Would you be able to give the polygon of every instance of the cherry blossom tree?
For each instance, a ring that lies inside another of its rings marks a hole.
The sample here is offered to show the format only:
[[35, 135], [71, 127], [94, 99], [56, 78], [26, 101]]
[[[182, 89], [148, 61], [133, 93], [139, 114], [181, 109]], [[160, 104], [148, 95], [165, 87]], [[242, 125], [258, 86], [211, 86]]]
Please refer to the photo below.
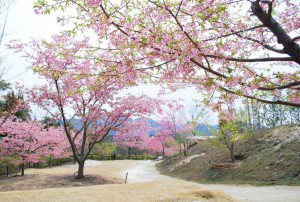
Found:
[[[0, 128], [3, 127], [3, 123], [4, 124], [8, 121], [17, 120], [15, 119], [22, 118], [23, 117], [19, 117], [20, 114], [24, 114], [21, 112], [26, 112], [27, 115], [29, 111], [29, 108], [28, 103], [25, 103], [24, 100], [20, 99], [16, 99], [12, 105], [12, 106], [7, 107], [6, 106], [5, 111], [1, 112], [0, 124]], [[0, 138], [3, 137], [7, 136], [8, 135], [0, 132]]]
[[159, 130], [159, 134], [167, 134], [172, 137], [173, 137], [176, 142], [177, 142], [178, 146], [180, 152], [183, 151], [185, 157], [187, 154], [187, 150], [189, 139], [189, 137], [191, 137], [193, 129], [191, 125], [187, 123], [183, 123], [176, 118], [178, 117], [170, 117], [169, 119], [165, 119], [160, 122], [161, 127]]
[[191, 137], [194, 130], [194, 125], [196, 125], [192, 122], [187, 122], [181, 114], [182, 112], [183, 106], [178, 102], [173, 101], [172, 104], [170, 102], [167, 106], [168, 108], [159, 122], [158, 120], [158, 122], [160, 126], [157, 130], [157, 134], [160, 136], [162, 140], [166, 139], [167, 137], [171, 137], [177, 142], [178, 146], [180, 152], [183, 151], [185, 157], [187, 154], [187, 149], [189, 141], [189, 137]]
[[[121, 72], [147, 71], [148, 77], [163, 82], [168, 80], [168, 86], [172, 89], [188, 85], [195, 85], [199, 90], [207, 93], [207, 103], [218, 110], [222, 103], [235, 99], [241, 96], [265, 103], [286, 105], [300, 107], [299, 87], [300, 83], [299, 72], [300, 57], [299, 38], [300, 18], [299, 13], [300, 5], [298, 0], [214, 0], [198, 1], [178, 0], [172, 1], [150, 0], [129, 0], [121, 1], [99, 0], [78, 1], [72, 0], [37, 0], [34, 6], [36, 12], [40, 14], [48, 14], [59, 9], [63, 10], [77, 8], [76, 16], [62, 16], [58, 21], [63, 24], [68, 24], [73, 27], [66, 32], [74, 35], [79, 31], [91, 33], [90, 29], [94, 32], [98, 43], [90, 49], [97, 51], [101, 57], [97, 57], [95, 60], [102, 63], [108, 62]], [[213, 103], [210, 98], [215, 95]]]
[[169, 156], [173, 155], [176, 151], [176, 150], [174, 147], [174, 142], [175, 144], [174, 138], [167, 133], [160, 133], [160, 131], [157, 131], [155, 135], [147, 138], [146, 140], [145, 147], [146, 150], [155, 155], [157, 155], [161, 154], [163, 158]]
[[42, 157], [53, 156], [57, 158], [62, 158], [67, 156], [70, 154], [68, 149], [69, 147], [68, 142], [67, 142], [62, 128], [54, 128], [52, 127], [45, 129], [43, 124], [39, 123], [39, 122], [27, 120], [28, 121], [21, 121], [9, 119], [2, 124], [0, 128], [1, 132], [4, 136], [0, 141], [0, 154], [4, 156], [10, 156], [15, 155], [19, 157], [19, 159], [13, 162], [22, 166], [21, 175], [24, 175], [24, 163], [35, 163], [43, 161]]
[[152, 129], [152, 128], [148, 122], [147, 118], [140, 118], [142, 119], [138, 119], [129, 121], [121, 127], [119, 128], [117, 133], [115, 137], [114, 138], [114, 142], [117, 144], [128, 148], [128, 158], [130, 158], [131, 152], [131, 148], [136, 148], [140, 150], [142, 150], [146, 148], [146, 144], [149, 137], [149, 134]]
[[17, 42], [9, 44], [16, 52], [22, 52], [25, 57], [32, 63], [33, 70], [45, 81], [45, 85], [40, 85], [27, 90], [28, 99], [49, 112], [55, 119], [60, 121], [72, 150], [74, 158], [79, 165], [77, 177], [79, 179], [84, 177], [84, 163], [96, 143], [100, 142], [112, 131], [118, 131], [118, 128], [130, 120], [133, 116], [137, 118], [145, 115], [149, 115], [159, 110], [160, 101], [143, 95], [141, 96], [126, 95], [123, 91], [139, 80], [139, 75], [127, 73], [123, 74], [115, 70], [114, 66], [110, 65], [105, 65], [91, 59], [96, 56], [92, 50], [88, 52], [88, 46], [89, 40], [85, 39], [76, 41], [72, 37], [66, 36], [62, 37], [54, 36], [52, 42], [47, 42], [34, 40], [29, 44], [24, 44]]

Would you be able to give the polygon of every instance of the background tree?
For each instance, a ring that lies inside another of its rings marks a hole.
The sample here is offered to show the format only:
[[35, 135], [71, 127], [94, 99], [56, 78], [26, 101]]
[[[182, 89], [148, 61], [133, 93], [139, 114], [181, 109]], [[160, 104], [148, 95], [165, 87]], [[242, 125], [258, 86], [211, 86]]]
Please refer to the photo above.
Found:
[[128, 149], [128, 157], [130, 160], [131, 153], [131, 149], [134, 148], [141, 150], [145, 149], [147, 140], [149, 137], [150, 130], [153, 130], [148, 122], [147, 118], [143, 118], [141, 119], [131, 120], [124, 124], [119, 128], [117, 133], [115, 137], [114, 138], [114, 142], [118, 145], [129, 148]]
[[1, 125], [1, 133], [6, 135], [0, 141], [0, 154], [3, 156], [15, 156], [20, 157], [13, 162], [22, 166], [21, 175], [24, 175], [24, 163], [35, 163], [43, 161], [42, 157], [54, 156], [57, 158], [61, 158], [65, 157], [69, 155], [68, 150], [69, 146], [64, 135], [64, 132], [62, 128], [51, 128], [45, 129], [41, 123], [29, 120], [20, 122], [20, 121], [7, 120], [4, 124]]
[[1, 19], [0, 30], [0, 46], [2, 43], [3, 38], [5, 34], [5, 32], [6, 24], [8, 16], [8, 12], [11, 5], [14, 1], [15, 0], [0, 0], [0, 15]]
[[178, 144], [170, 134], [164, 133], [160, 133], [158, 130], [155, 135], [148, 138], [146, 144], [146, 150], [148, 151], [154, 155], [160, 155], [164, 158], [172, 155], [176, 152], [176, 148], [178, 145]]
[[15, 91], [10, 91], [5, 95], [1, 97], [3, 97], [3, 101], [0, 101], [0, 105], [1, 113], [3, 112], [7, 112], [10, 113], [16, 109], [18, 110], [14, 113], [14, 117], [23, 120], [30, 119], [30, 115], [29, 110], [25, 108], [21, 108], [17, 109], [19, 102], [24, 102], [24, 98], [23, 94], [19, 92], [16, 96], [14, 92]]
[[[0, 46], [2, 45], [2, 41], [5, 35], [6, 24], [8, 17], [8, 12], [10, 7], [14, 1], [15, 0], [0, 0]], [[2, 66], [3, 59], [1, 54], [0, 56], [0, 63], [1, 67], [0, 74], [0, 91], [3, 91], [8, 89], [10, 84], [6, 81], [3, 78], [3, 77], [5, 73], [5, 67]]]
[[177, 143], [178, 145], [178, 149], [180, 153], [183, 151], [184, 156], [187, 156], [187, 149], [190, 139], [188, 138], [192, 136], [193, 126], [187, 123], [183, 123], [176, 119], [179, 117], [172, 116], [165, 119], [160, 120], [159, 123], [161, 127], [157, 130], [158, 135], [162, 137], [166, 137], [162, 142], [167, 142], [165, 141], [169, 138], [167, 137], [172, 137]]
[[[252, 130], [256, 130], [264, 128], [271, 128], [279, 126], [281, 126], [289, 124], [298, 124], [299, 122], [299, 108], [295, 107], [286, 106], [282, 106], [269, 104], [264, 104], [256, 102], [252, 102], [252, 103], [249, 108], [251, 112], [250, 113], [249, 115], [247, 112], [247, 116], [249, 116], [251, 121], [250, 124], [251, 128], [247, 122], [247, 128]], [[238, 116], [238, 120], [245, 122], [244, 118], [242, 117], [246, 117], [245, 112], [248, 109], [239, 109], [237, 112]]]
[[177, 116], [189, 125], [191, 132], [190, 132], [192, 136], [201, 135], [207, 135], [206, 130], [207, 127], [208, 129], [208, 126], [213, 124], [213, 122], [212, 117], [216, 117], [215, 116], [209, 108], [208, 106], [205, 106], [200, 102], [198, 100], [197, 105], [191, 105], [183, 107], [181, 111], [177, 114]]
[[44, 116], [41, 121], [42, 124], [44, 124], [44, 127], [47, 128], [52, 127], [56, 128], [60, 126], [60, 122], [56, 120], [54, 120], [50, 117], [48, 116]]
[[180, 154], [183, 151], [184, 156], [187, 156], [187, 152], [188, 146], [191, 140], [190, 138], [195, 134], [198, 126], [198, 122], [200, 118], [200, 114], [199, 114], [194, 110], [192, 114], [190, 111], [191, 118], [190, 116], [190, 120], [187, 121], [182, 112], [185, 108], [178, 102], [172, 102], [172, 104], [168, 105], [168, 109], [165, 113], [164, 117], [160, 120], [161, 129], [163, 133], [169, 133], [179, 145], [179, 150]]
[[118, 146], [107, 140], [105, 142], [105, 140], [101, 142], [97, 144], [96, 143], [92, 152], [93, 154], [104, 157], [106, 156], [110, 156], [115, 153], [116, 153], [117, 149]]
[[212, 144], [225, 146], [229, 152], [231, 161], [234, 162], [235, 160], [235, 148], [236, 142], [240, 140], [242, 138], [241, 134], [243, 131], [243, 126], [239, 121], [232, 119], [225, 118], [224, 116], [226, 116], [224, 113], [222, 117], [222, 114], [219, 119], [219, 129], [213, 131], [214, 138], [209, 140], [213, 143]]
[[292, 107], [288, 107], [287, 109], [289, 118], [290, 120], [290, 124], [296, 124], [298, 123], [299, 125], [300, 121], [300, 108]]

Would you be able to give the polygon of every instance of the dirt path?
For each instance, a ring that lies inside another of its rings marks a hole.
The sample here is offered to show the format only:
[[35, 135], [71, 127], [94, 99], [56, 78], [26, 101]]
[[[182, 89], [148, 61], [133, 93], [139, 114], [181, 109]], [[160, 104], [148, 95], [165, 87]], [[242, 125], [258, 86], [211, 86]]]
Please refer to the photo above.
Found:
[[223, 192], [228, 194], [233, 197], [242, 201], [251, 202], [300, 202], [300, 186], [265, 186], [261, 187], [253, 186], [245, 186], [241, 185], [239, 186], [221, 185], [204, 185], [201, 187], [204, 187], [208, 189], [217, 190], [222, 190]]
[[126, 174], [127, 172], [128, 174], [127, 179], [127, 183], [147, 182], [154, 181], [163, 181], [170, 180], [174, 179], [168, 176], [162, 175], [155, 169], [155, 162], [151, 161], [135, 161], [133, 166], [130, 168], [121, 173], [121, 175], [125, 180]]
[[[241, 201], [254, 202], [300, 202], [300, 186], [266, 186], [262, 187], [254, 186], [245, 186], [241, 185], [237, 186], [223, 185], [206, 185], [201, 184], [197, 185], [202, 188], [213, 190], [218, 190], [224, 192], [232, 197]], [[143, 161], [137, 161], [135, 166], [128, 170], [128, 182], [131, 183], [159, 180], [159, 181], [170, 182], [174, 181], [175, 179], [170, 177], [159, 174], [155, 167], [155, 162], [147, 161], [149, 162]], [[124, 176], [124, 172], [122, 175]]]

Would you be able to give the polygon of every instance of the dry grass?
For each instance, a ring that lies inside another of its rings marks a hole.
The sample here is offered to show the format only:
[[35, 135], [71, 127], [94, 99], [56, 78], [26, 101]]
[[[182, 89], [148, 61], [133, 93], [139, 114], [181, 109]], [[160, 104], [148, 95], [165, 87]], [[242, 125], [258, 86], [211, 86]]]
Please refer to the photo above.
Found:
[[126, 184], [102, 185], [68, 188], [45, 189], [41, 190], [20, 191], [8, 192], [0, 192], [0, 201], [9, 201], [13, 202], [18, 201], [28, 201], [32, 202], [41, 201], [102, 201], [109, 202], [107, 201], [128, 202], [137, 201], [141, 202], [176, 201], [233, 201], [231, 198], [220, 192], [215, 192], [199, 189], [199, 187], [192, 184], [178, 182], [174, 183], [153, 181], [153, 182], [144, 183]]
[[[49, 169], [34, 169], [26, 170], [26, 173], [32, 173], [27, 176], [51, 176], [56, 178], [56, 188], [49, 188], [45, 189], [45, 186], [35, 187], [37, 190], [24, 190], [0, 192], [0, 201], [7, 201], [11, 202], [22, 201], [26, 202], [49, 201], [106, 201], [129, 202], [135, 201], [142, 202], [158, 202], [162, 201], [166, 202], [173, 201], [234, 201], [229, 197], [221, 192], [204, 190], [198, 184], [176, 179], [167, 179], [163, 178], [160, 180], [148, 182], [127, 184], [111, 184], [87, 186], [75, 187], [59, 187], [59, 181], [62, 176], [70, 176], [70, 173], [76, 172], [76, 166], [70, 164], [69, 166], [59, 167]], [[85, 172], [87, 176], [92, 176], [101, 174], [102, 178], [111, 178], [123, 181], [120, 174], [134, 165], [134, 161], [109, 161], [94, 165], [87, 165]], [[31, 183], [36, 183], [37, 185], [38, 178], [33, 177]], [[23, 179], [16, 184], [25, 187]], [[4, 187], [5, 184], [0, 185], [0, 189]]]
[[[235, 147], [235, 153], [237, 160], [237, 166], [224, 169], [213, 169], [214, 163], [225, 163], [230, 162], [228, 149], [209, 146], [208, 141], [203, 141], [191, 148], [188, 152], [187, 158], [182, 155], [178, 155], [168, 159], [159, 164], [158, 167], [161, 171], [164, 174], [179, 178], [202, 183], [235, 184], [270, 185], [300, 185], [300, 126], [284, 126], [276, 128], [260, 130], [253, 133], [246, 133], [242, 142], [238, 142]], [[187, 161], [191, 157], [192, 161]], [[203, 152], [205, 155], [200, 156]], [[186, 161], [189, 163], [181, 163]], [[197, 154], [199, 156], [194, 158]]]
[[[85, 175], [104, 175], [108, 177], [119, 179], [123, 179], [120, 173], [126, 170], [134, 165], [134, 162], [130, 160], [112, 161], [98, 161], [100, 162], [86, 160], [85, 170], [84, 171]], [[60, 166], [56, 167], [41, 169], [26, 169], [25, 174], [27, 173], [34, 174], [60, 174], [58, 175], [65, 174], [70, 175], [74, 174], [77, 170], [77, 168], [78, 168], [76, 164], [70, 164], [68, 165]], [[92, 162], [94, 163], [89, 163]]]
[[19, 175], [6, 178], [2, 178], [0, 181], [0, 190], [3, 191], [28, 190], [65, 187], [87, 186], [105, 184], [110, 184], [123, 183], [124, 181], [120, 173], [129, 168], [133, 165], [133, 161], [123, 161], [115, 162], [109, 161], [105, 162], [95, 161], [91, 161], [87, 160], [85, 168], [85, 179], [76, 179], [74, 174], [77, 170], [77, 164], [69, 164], [62, 166], [40, 169], [25, 169], [25, 176], [21, 176]]

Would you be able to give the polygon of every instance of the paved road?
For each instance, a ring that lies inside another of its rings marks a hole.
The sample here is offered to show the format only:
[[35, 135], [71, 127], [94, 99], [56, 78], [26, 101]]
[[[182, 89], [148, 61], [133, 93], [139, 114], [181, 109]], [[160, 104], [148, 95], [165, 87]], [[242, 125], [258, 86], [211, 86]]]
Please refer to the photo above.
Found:
[[[209, 185], [199, 184], [199, 188], [200, 187], [213, 190], [218, 190], [223, 192], [238, 200], [246, 202], [300, 202], [300, 186], [262, 186], [264, 187], [241, 185], [242, 186], [222, 185], [215, 184], [213, 185]], [[136, 161], [135, 165], [126, 171], [121, 174], [125, 179], [126, 173], [128, 171], [128, 176], [127, 183], [134, 183], [150, 181], [162, 181], [174, 180], [173, 178], [163, 175], [158, 172], [155, 167], [156, 162], [150, 161]]]

